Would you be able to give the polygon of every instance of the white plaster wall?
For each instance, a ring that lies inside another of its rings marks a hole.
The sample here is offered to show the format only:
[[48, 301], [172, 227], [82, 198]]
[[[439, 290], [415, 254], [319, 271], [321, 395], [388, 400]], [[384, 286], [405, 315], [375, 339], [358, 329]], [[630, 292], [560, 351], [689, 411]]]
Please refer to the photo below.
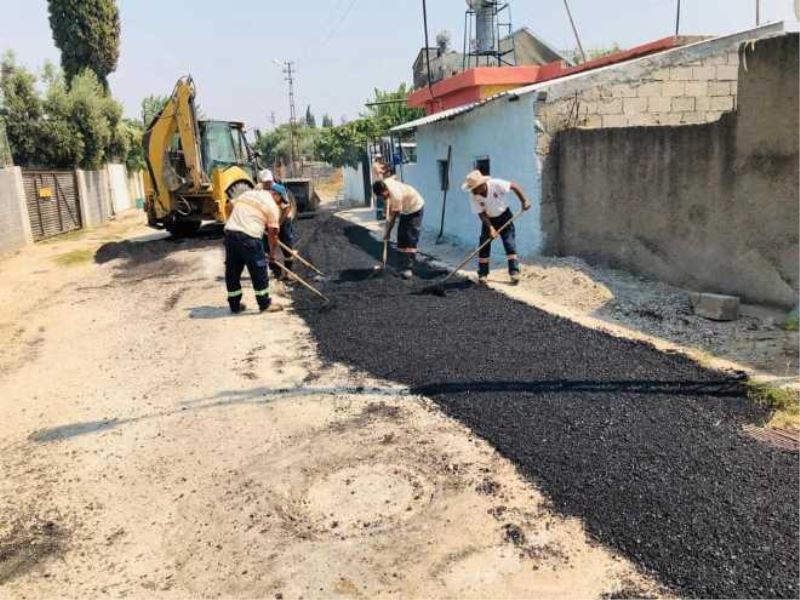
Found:
[[367, 202], [365, 195], [363, 173], [363, 166], [359, 163], [357, 169], [347, 166], [343, 167], [343, 200], [345, 206], [365, 206]]
[[125, 165], [110, 163], [107, 165], [112, 203], [113, 211], [116, 215], [133, 207], [128, 188], [128, 177]]
[[[417, 163], [403, 166], [403, 179], [420, 191], [426, 201], [424, 228], [438, 233], [441, 218], [442, 200], [437, 161], [447, 159], [448, 145], [452, 144], [452, 160], [444, 232], [449, 239], [468, 246], [477, 246], [480, 230], [479, 220], [470, 210], [467, 194], [459, 188], [465, 176], [473, 167], [476, 158], [488, 156], [491, 161], [491, 176], [515, 181], [525, 190], [533, 204], [532, 209], [517, 222], [518, 251], [523, 256], [537, 254], [542, 247], [543, 235], [540, 220], [540, 178], [536, 154], [536, 136], [533, 95], [526, 95], [513, 102], [503, 98], [450, 121], [443, 121], [419, 128], [416, 135], [417, 149]], [[510, 208], [515, 212], [519, 210], [519, 202], [512, 194]], [[495, 257], [502, 256], [502, 248], [498, 243], [493, 250]]]

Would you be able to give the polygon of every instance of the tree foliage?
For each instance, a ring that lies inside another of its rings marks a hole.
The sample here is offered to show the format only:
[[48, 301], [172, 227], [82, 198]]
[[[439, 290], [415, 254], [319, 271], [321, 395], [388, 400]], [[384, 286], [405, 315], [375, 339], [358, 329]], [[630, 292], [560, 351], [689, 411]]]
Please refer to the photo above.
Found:
[[141, 103], [142, 124], [146, 129], [151, 124], [153, 120], [161, 111], [170, 99], [170, 96], [160, 95], [153, 95], [151, 94], [143, 99]]
[[37, 91], [37, 77], [26, 69], [16, 64], [13, 55], [5, 54], [0, 65], [0, 117], [6, 124], [7, 135], [15, 163], [24, 166], [40, 166], [56, 168], [80, 167], [94, 170], [107, 161], [123, 161], [127, 159], [134, 138], [122, 120], [122, 106], [108, 94], [92, 70], [87, 69], [73, 78], [72, 84], [69, 88], [62, 73], [51, 65], [46, 65], [41, 76], [44, 92]]
[[[270, 165], [279, 164], [291, 164], [291, 144], [290, 125], [285, 123], [268, 132], [264, 133], [256, 140], [255, 147], [261, 153], [263, 162]], [[302, 125], [296, 125], [295, 131], [297, 150], [298, 154], [296, 158], [300, 160], [313, 160], [315, 156], [316, 140], [321, 130]]]
[[71, 86], [74, 79], [86, 69], [90, 69], [105, 89], [107, 89], [107, 76], [116, 69], [119, 53], [120, 22], [118, 9], [115, 0], [48, 0], [49, 8], [49, 20], [55, 44], [61, 51], [61, 63], [68, 85]]
[[337, 127], [329, 127], [321, 129], [316, 144], [316, 157], [337, 167], [346, 165], [355, 167], [363, 158], [368, 143], [372, 140], [388, 134], [389, 130], [397, 125], [416, 119], [424, 114], [421, 110], [408, 107], [406, 101], [409, 91], [405, 84], [401, 84], [396, 90], [390, 91], [374, 90], [374, 98], [370, 101], [367, 111], [358, 119], [344, 123]]
[[322, 126], [323, 128], [332, 127], [334, 126], [333, 118], [328, 114], [327, 113], [323, 115], [322, 120]]
[[313, 129], [316, 128], [316, 118], [311, 110], [310, 104], [307, 108], [305, 116], [305, 125], [308, 127]]

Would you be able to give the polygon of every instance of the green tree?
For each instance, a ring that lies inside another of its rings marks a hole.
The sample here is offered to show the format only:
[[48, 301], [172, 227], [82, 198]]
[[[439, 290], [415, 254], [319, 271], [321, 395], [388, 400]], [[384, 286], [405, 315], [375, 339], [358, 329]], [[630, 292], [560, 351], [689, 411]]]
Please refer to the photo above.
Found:
[[142, 123], [145, 128], [149, 127], [153, 120], [160, 112], [170, 99], [170, 96], [156, 95], [149, 95], [142, 100], [141, 105]]
[[69, 86], [84, 69], [91, 69], [104, 88], [108, 89], [107, 78], [116, 68], [119, 55], [120, 22], [118, 9], [115, 0], [48, 0], [49, 8], [49, 20], [55, 44], [61, 51], [61, 63]]
[[0, 63], [0, 117], [5, 123], [7, 138], [16, 164], [25, 165], [32, 163], [37, 159], [38, 151], [37, 145], [40, 138], [44, 109], [36, 88], [36, 76], [23, 67], [16, 64], [13, 53], [5, 52]]
[[132, 136], [122, 122], [122, 107], [106, 91], [94, 73], [87, 69], [73, 79], [72, 86], [68, 88], [63, 74], [51, 65], [45, 65], [41, 78], [45, 90], [41, 95], [36, 88], [36, 76], [15, 63], [12, 55], [5, 54], [0, 71], [0, 118], [5, 122], [10, 146], [16, 163], [23, 166], [41, 166], [61, 168], [80, 167], [93, 170], [107, 161], [126, 161], [132, 148]]
[[307, 108], [305, 116], [305, 125], [308, 127], [313, 129], [316, 128], [316, 119], [314, 115], [311, 110], [310, 104]]
[[368, 109], [358, 119], [344, 123], [340, 126], [324, 128], [320, 131], [316, 144], [316, 157], [337, 167], [347, 165], [355, 167], [362, 159], [366, 151], [366, 147], [369, 142], [387, 134], [392, 127], [420, 117], [424, 111], [408, 107], [406, 101], [409, 91], [405, 84], [401, 84], [396, 90], [390, 91], [374, 90], [374, 97], [368, 104]]
[[324, 128], [333, 127], [334, 125], [333, 118], [327, 113], [323, 115], [322, 120], [322, 127]]

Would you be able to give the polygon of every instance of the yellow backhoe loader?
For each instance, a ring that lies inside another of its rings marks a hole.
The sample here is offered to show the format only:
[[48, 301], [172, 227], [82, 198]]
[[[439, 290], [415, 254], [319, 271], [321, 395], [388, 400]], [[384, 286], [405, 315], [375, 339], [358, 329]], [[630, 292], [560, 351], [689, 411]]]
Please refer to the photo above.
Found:
[[143, 137], [143, 144], [147, 168], [145, 179], [145, 208], [150, 226], [161, 229], [166, 229], [176, 236], [187, 236], [197, 232], [203, 220], [212, 220], [223, 224], [230, 211], [230, 201], [241, 193], [254, 187], [258, 171], [257, 155], [245, 139], [243, 123], [226, 121], [198, 120], [195, 105], [195, 87], [191, 77], [184, 77], [178, 81], [169, 101], [149, 125]]

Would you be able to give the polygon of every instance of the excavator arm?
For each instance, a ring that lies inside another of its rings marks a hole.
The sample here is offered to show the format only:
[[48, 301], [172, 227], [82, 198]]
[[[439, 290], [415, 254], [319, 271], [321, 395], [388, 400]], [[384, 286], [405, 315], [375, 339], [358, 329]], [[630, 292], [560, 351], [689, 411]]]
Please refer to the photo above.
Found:
[[[143, 137], [143, 143], [149, 178], [152, 186], [153, 208], [157, 219], [172, 212], [171, 199], [173, 193], [197, 194], [209, 187], [209, 182], [203, 168], [200, 146], [200, 136], [195, 107], [195, 87], [191, 77], [183, 77], [177, 83], [169, 100], [149, 126]], [[172, 143], [177, 133], [180, 141], [180, 148], [176, 151]]]

